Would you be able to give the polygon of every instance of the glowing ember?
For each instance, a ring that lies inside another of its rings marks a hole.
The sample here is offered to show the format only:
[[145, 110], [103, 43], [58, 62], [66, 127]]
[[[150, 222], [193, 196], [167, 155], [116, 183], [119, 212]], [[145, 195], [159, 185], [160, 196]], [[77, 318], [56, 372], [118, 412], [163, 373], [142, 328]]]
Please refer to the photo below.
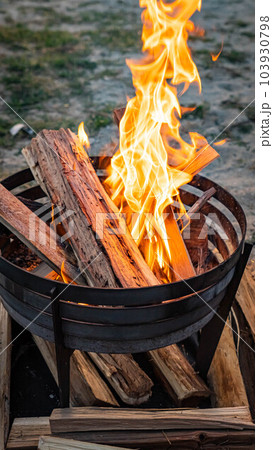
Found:
[[[109, 176], [105, 183], [105, 187], [120, 210], [125, 213], [129, 229], [150, 267], [154, 270], [159, 267], [171, 282], [170, 270], [171, 258], [168, 233], [164, 222], [166, 210], [173, 202], [181, 215], [187, 213], [179, 197], [179, 187], [191, 181], [193, 175], [219, 155], [208, 144], [204, 137], [194, 132], [189, 133], [190, 143], [183, 140], [179, 133], [180, 123], [179, 118], [189, 108], [181, 108], [178, 101], [176, 85], [184, 83], [183, 94], [191, 83], [196, 83], [201, 93], [201, 80], [187, 43], [188, 33], [194, 31], [194, 24], [189, 19], [195, 11], [201, 9], [201, 0], [176, 0], [170, 3], [159, 0], [140, 0], [140, 7], [145, 8], [142, 14], [143, 27], [142, 36], [144, 57], [139, 61], [128, 60], [127, 63], [132, 73], [136, 96], [128, 101], [125, 113], [120, 123], [120, 142], [119, 149], [112, 159]], [[204, 156], [208, 152], [214, 156]]]
[[212, 60], [213, 62], [217, 61], [219, 57], [222, 52], [223, 48], [223, 40], [222, 42], [220, 51], [216, 54], [211, 53]]
[[78, 128], [78, 137], [80, 142], [82, 146], [84, 146], [86, 150], [89, 148], [90, 148], [90, 144], [89, 139], [84, 129], [84, 122], [81, 122]]

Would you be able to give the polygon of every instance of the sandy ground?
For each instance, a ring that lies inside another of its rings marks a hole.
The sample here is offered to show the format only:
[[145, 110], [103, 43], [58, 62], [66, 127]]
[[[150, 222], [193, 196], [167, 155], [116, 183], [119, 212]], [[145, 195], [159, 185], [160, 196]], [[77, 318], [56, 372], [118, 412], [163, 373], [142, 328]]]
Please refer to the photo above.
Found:
[[[126, 97], [133, 94], [130, 73], [124, 59], [137, 56], [141, 47], [140, 38], [141, 32], [140, 9], [136, 0], [73, 1], [64, 0], [42, 1], [0, 1], [0, 50], [1, 66], [0, 94], [36, 132], [43, 128], [71, 127], [75, 132], [80, 121], [85, 121], [92, 142], [92, 154], [96, 154], [117, 144], [117, 131], [112, 122], [112, 109], [126, 104]], [[194, 87], [181, 98], [182, 105], [197, 105], [197, 110], [182, 120], [181, 132], [196, 131], [204, 135], [209, 142], [222, 132], [219, 138], [228, 137], [227, 145], [217, 148], [221, 157], [202, 172], [225, 187], [241, 202], [248, 218], [248, 239], [254, 240], [254, 103], [241, 113], [254, 98], [254, 0], [203, 0], [202, 12], [195, 15], [194, 20], [206, 30], [204, 38], [191, 37], [190, 44], [194, 59], [198, 67], [202, 81], [203, 94], [199, 95]], [[22, 132], [14, 137], [10, 137], [9, 130], [12, 125], [22, 121], [1, 101], [0, 106], [0, 178], [26, 166], [20, 150], [31, 138]], [[218, 62], [212, 63], [210, 53], [220, 50], [222, 40], [224, 40], [224, 48]]]

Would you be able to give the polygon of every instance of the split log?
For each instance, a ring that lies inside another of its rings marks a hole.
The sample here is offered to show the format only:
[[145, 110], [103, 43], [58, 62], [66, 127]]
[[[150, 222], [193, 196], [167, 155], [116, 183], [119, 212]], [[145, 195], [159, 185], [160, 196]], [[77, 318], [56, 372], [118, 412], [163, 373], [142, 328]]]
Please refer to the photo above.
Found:
[[[67, 210], [74, 211], [74, 233], [70, 239], [71, 245], [78, 259], [80, 269], [84, 271], [90, 285], [117, 287], [138, 287], [160, 283], [145, 262], [140, 252], [121, 219], [116, 207], [104, 190], [87, 155], [76, 136], [69, 130], [61, 130], [59, 131], [43, 131], [22, 151], [32, 171], [35, 178], [51, 199], [52, 203], [62, 207], [63, 213]], [[66, 229], [68, 224], [64, 216], [63, 224]], [[192, 383], [196, 385], [196, 374]], [[107, 226], [103, 225], [106, 218]]]
[[22, 242], [42, 259], [47, 262], [50, 267], [59, 274], [61, 273], [61, 268], [63, 265], [63, 272], [71, 279], [77, 278], [77, 282], [85, 282], [79, 271], [73, 264], [75, 260], [63, 247], [57, 234], [44, 222], [38, 217], [25, 205], [0, 183], [0, 195], [1, 199], [0, 208], [0, 222], [19, 238]]
[[[255, 354], [253, 350], [255, 349], [255, 344], [252, 332], [248, 323], [238, 303], [236, 301], [233, 307], [235, 312], [240, 331], [240, 335], [243, 340], [237, 344], [238, 348], [238, 357], [241, 371], [246, 391], [249, 404], [250, 410], [253, 420], [255, 419]], [[235, 338], [235, 342], [237, 341]]]
[[[121, 446], [125, 447], [159, 449], [180, 448], [195, 449], [205, 445], [214, 448], [222, 448], [223, 443], [225, 443], [226, 448], [239, 450], [241, 448], [254, 449], [254, 430], [207, 430], [199, 428], [193, 431], [183, 430], [161, 430], [145, 431], [147, 430], [133, 431], [129, 430], [123, 431], [103, 431], [77, 432], [71, 433], [67, 429], [65, 433], [59, 433], [58, 436], [64, 438], [73, 439], [100, 444]], [[15, 419], [12, 426], [7, 445], [7, 450], [37, 450], [37, 448], [40, 436], [50, 436], [51, 432], [48, 417], [23, 418]]]
[[66, 439], [55, 437], [45, 436], [41, 436], [39, 442], [38, 446], [38, 450], [127, 450], [120, 447], [116, 447], [91, 443], [82, 442], [70, 439]]
[[208, 228], [206, 224], [205, 216], [199, 212], [197, 217], [192, 217], [189, 225], [184, 229], [183, 234], [183, 238], [188, 252], [190, 256], [192, 262], [197, 274], [203, 273], [206, 269], [206, 260], [209, 252], [208, 245]]
[[214, 392], [213, 401], [213, 406], [218, 407], [226, 407], [249, 406], [248, 400], [240, 368], [235, 346], [234, 342], [232, 329], [230, 327], [230, 321], [228, 320], [224, 328], [210, 367], [208, 374], [208, 380]]
[[127, 404], [136, 405], [141, 404], [148, 400], [151, 395], [151, 391], [153, 384], [151, 380], [144, 371], [142, 371], [131, 355], [111, 354], [98, 354], [90, 352], [88, 354], [107, 379], [111, 385], [118, 394], [122, 401]]
[[[119, 406], [119, 405], [108, 387], [102, 379], [86, 354], [75, 349], [71, 357], [71, 369], [70, 379], [71, 389], [70, 393], [72, 406], [104, 405]], [[37, 336], [33, 335], [33, 338], [48, 366], [57, 384], [58, 384], [58, 380], [56, 360], [54, 345], [51, 343]]]
[[155, 371], [165, 387], [170, 396], [173, 398], [177, 406], [186, 405], [194, 406], [201, 398], [208, 397], [211, 393], [206, 385], [201, 378], [197, 377], [191, 365], [187, 361], [180, 350], [177, 345], [172, 345], [172, 346], [149, 352], [149, 356]]
[[211, 429], [221, 429], [225, 428], [238, 430], [251, 429], [255, 429], [247, 407], [206, 409], [136, 409], [128, 409], [98, 408], [86, 407], [80, 408], [54, 409], [50, 417], [50, 422], [51, 432], [56, 434], [66, 432], [77, 432], [107, 430], [149, 430], [194, 429], [198, 428]]
[[236, 296], [236, 299], [240, 306], [247, 321], [249, 325], [254, 338], [255, 340], [255, 290], [254, 267], [254, 262], [252, 261], [247, 265], [239, 286]]
[[9, 430], [9, 414], [10, 392], [11, 361], [11, 346], [7, 347], [11, 341], [11, 321], [9, 316], [2, 303], [1, 298], [0, 299], [0, 450], [4, 450], [5, 448]]
[[49, 417], [33, 417], [29, 418], [15, 418], [11, 428], [7, 444], [7, 450], [13, 449], [14, 450], [37, 450], [38, 443], [40, 436], [50, 435], [51, 434], [49, 421]]
[[170, 252], [172, 256], [171, 267], [170, 267], [173, 277], [173, 281], [179, 281], [195, 276], [196, 274], [194, 267], [181, 233], [177, 222], [173, 214], [173, 209], [170, 207], [165, 211], [170, 214], [166, 217], [165, 223], [166, 231], [169, 238], [168, 241]]
[[255, 430], [243, 430], [239, 431], [233, 430], [207, 430], [199, 428], [191, 431], [187, 430], [158, 430], [148, 431], [144, 430], [134, 431], [129, 430], [123, 431], [95, 431], [75, 433], [61, 433], [57, 436], [83, 440], [82, 441], [114, 445], [126, 446], [138, 449], [160, 449], [164, 450], [177, 449], [185, 449], [189, 450], [204, 449], [215, 449], [254, 450], [255, 434]]

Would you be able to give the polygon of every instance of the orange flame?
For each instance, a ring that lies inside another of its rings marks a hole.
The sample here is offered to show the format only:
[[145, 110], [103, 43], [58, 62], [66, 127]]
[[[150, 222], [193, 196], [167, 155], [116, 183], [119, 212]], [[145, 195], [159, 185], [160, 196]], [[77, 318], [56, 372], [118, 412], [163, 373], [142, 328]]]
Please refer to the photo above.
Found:
[[84, 129], [84, 122], [81, 122], [78, 128], [78, 137], [80, 142], [82, 146], [84, 146], [86, 150], [89, 148], [90, 148], [90, 144], [89, 139]]
[[221, 48], [219, 52], [217, 54], [211, 53], [211, 57], [213, 62], [217, 61], [221, 53], [222, 53], [223, 47], [224, 42], [222, 40]]
[[176, 85], [184, 83], [184, 93], [192, 83], [196, 83], [201, 93], [201, 82], [197, 68], [192, 58], [187, 42], [189, 30], [193, 32], [194, 24], [189, 19], [195, 11], [201, 9], [201, 0], [178, 0], [168, 3], [163, 0], [140, 0], [140, 6], [144, 8], [142, 15], [143, 26], [142, 37], [144, 55], [140, 61], [127, 60], [127, 64], [131, 70], [136, 94], [134, 98], [128, 100], [127, 106], [120, 124], [120, 144], [119, 149], [112, 159], [108, 177], [104, 185], [120, 211], [126, 213], [127, 223], [132, 236], [140, 248], [148, 264], [153, 270], [157, 264], [171, 281], [170, 269], [171, 257], [164, 217], [164, 213], [169, 205], [175, 204], [181, 214], [187, 213], [179, 195], [179, 187], [191, 181], [195, 164], [191, 164], [204, 149], [210, 148], [205, 138], [194, 132], [189, 133], [190, 144], [183, 140], [179, 133], [180, 123], [179, 119], [186, 108], [181, 109], [178, 101]]

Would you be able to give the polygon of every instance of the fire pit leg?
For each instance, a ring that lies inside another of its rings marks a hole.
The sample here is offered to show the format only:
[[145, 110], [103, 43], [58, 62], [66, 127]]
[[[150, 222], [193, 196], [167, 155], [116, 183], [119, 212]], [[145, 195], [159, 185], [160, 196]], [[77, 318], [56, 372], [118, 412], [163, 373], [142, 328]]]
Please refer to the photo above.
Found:
[[51, 292], [53, 323], [55, 343], [56, 360], [57, 366], [58, 378], [59, 386], [60, 406], [63, 408], [69, 407], [70, 393], [70, 358], [74, 350], [69, 349], [64, 346], [62, 328], [62, 324], [60, 312], [60, 306], [58, 294], [55, 287]]
[[249, 257], [253, 246], [249, 243], [245, 243], [244, 249], [236, 266], [233, 278], [228, 287], [225, 295], [217, 311], [217, 312], [206, 326], [202, 329], [199, 346], [196, 359], [196, 369], [204, 379], [206, 377], [223, 330], [226, 321], [229, 313], [238, 288], [247, 263]]

